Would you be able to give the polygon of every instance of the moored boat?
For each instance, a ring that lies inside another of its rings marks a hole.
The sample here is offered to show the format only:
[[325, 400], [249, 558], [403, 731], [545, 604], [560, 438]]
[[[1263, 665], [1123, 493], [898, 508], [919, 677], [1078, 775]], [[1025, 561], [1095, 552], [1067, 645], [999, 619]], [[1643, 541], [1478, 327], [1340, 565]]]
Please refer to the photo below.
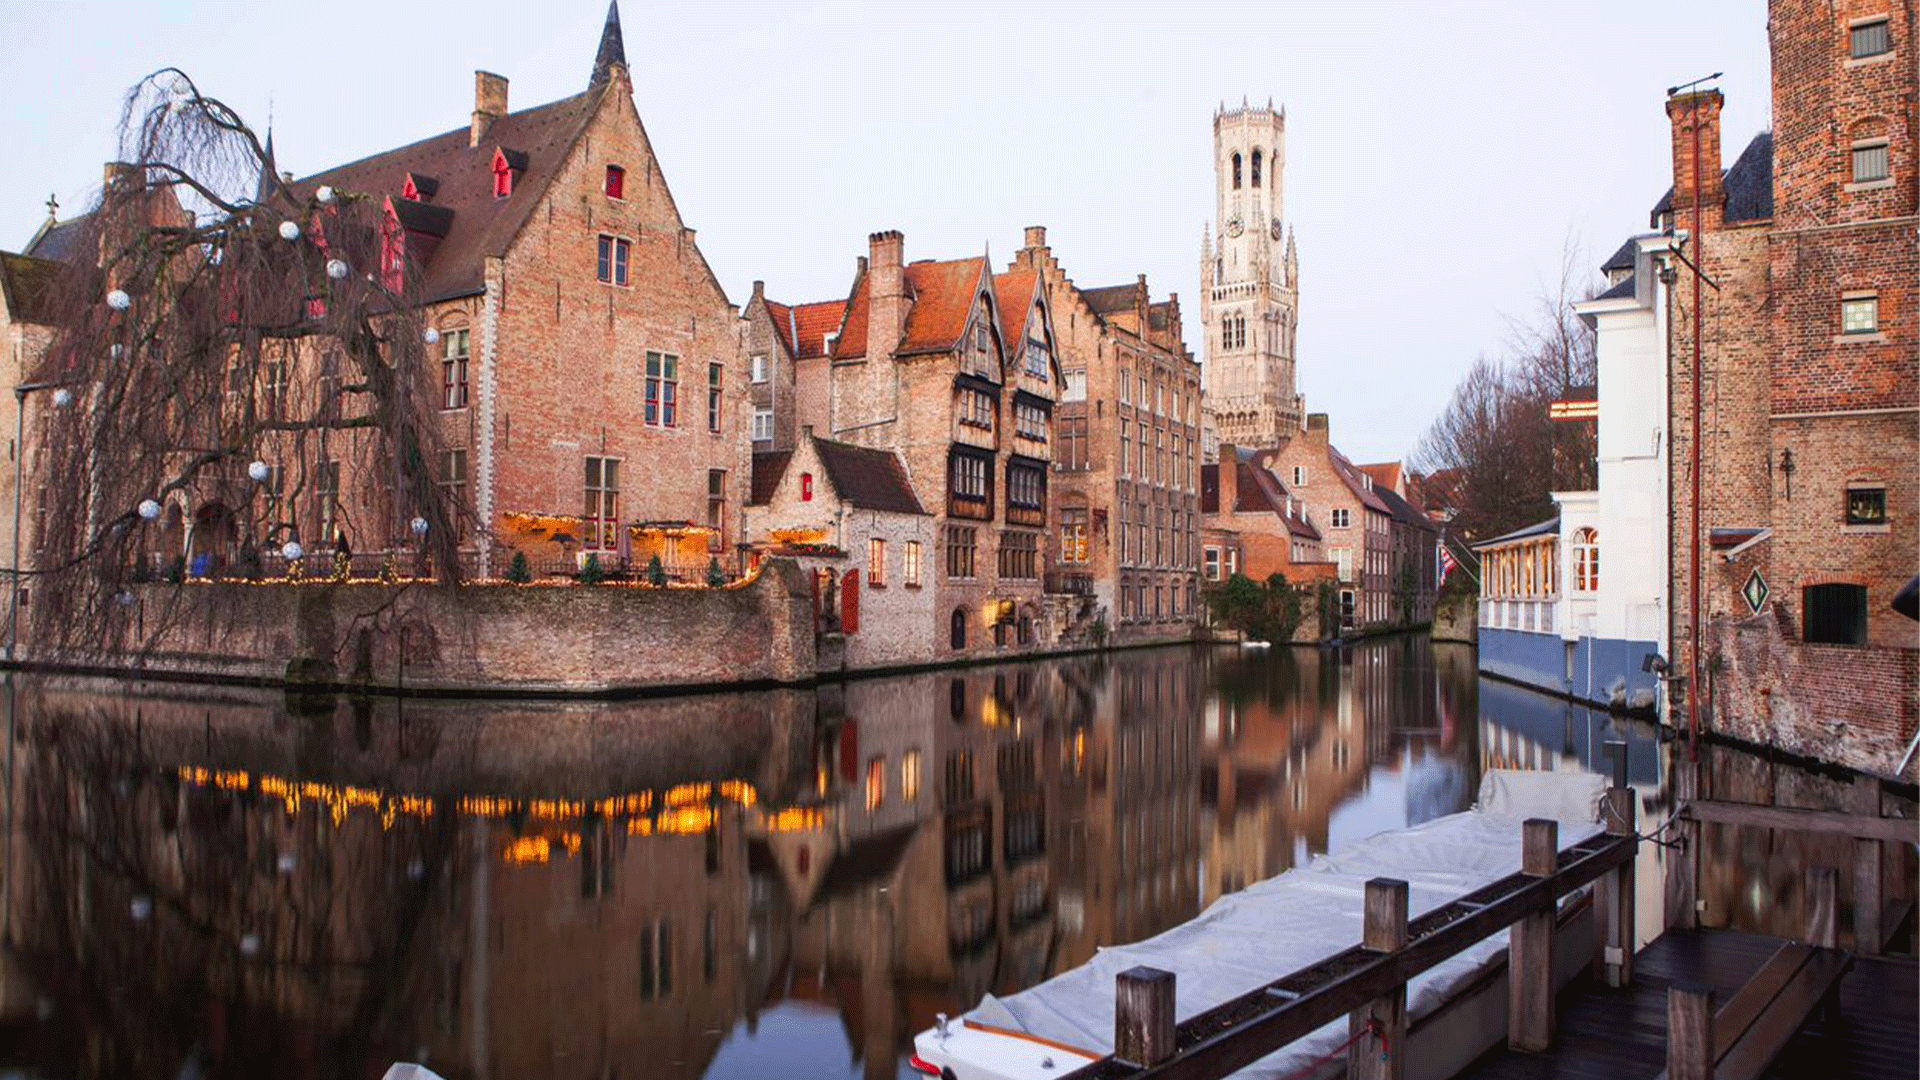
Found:
[[[913, 1068], [951, 1080], [1042, 1080], [1060, 1077], [1111, 1053], [1117, 973], [1144, 964], [1176, 975], [1176, 1016], [1182, 1020], [1330, 957], [1360, 940], [1365, 882], [1380, 876], [1408, 881], [1411, 916], [1437, 908], [1519, 870], [1521, 821], [1542, 817], [1557, 820], [1563, 847], [1601, 833], [1596, 812], [1604, 781], [1589, 773], [1488, 772], [1474, 809], [1404, 829], [1383, 833], [1216, 901], [1193, 920], [1144, 941], [1103, 949], [1085, 964], [1005, 999], [990, 996], [956, 1021], [944, 1018], [914, 1038]], [[1417, 976], [1408, 984], [1407, 1078], [1440, 1080], [1457, 1072], [1507, 1033], [1506, 939], [1504, 929]], [[1312, 1032], [1234, 1075], [1251, 1078], [1334, 1077], [1344, 1072], [1345, 1018]], [[1593, 955], [1593, 919], [1586, 889], [1566, 897], [1557, 913], [1554, 987], [1570, 982]]]

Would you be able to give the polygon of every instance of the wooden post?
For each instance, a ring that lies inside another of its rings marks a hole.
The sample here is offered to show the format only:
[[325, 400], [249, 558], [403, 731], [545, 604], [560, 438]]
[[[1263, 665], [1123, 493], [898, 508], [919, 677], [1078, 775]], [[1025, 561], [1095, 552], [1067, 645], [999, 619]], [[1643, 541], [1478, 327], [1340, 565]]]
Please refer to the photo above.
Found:
[[[1556, 906], [1551, 900], [1541, 908], [1522, 917], [1510, 930], [1509, 957], [1509, 1046], [1539, 1053], [1550, 1048], [1555, 1020], [1555, 989], [1553, 977], [1553, 948]], [[1530, 877], [1549, 877], [1558, 870], [1557, 822], [1551, 819], [1529, 819], [1523, 823], [1522, 873]]]
[[1712, 1080], [1714, 1073], [1712, 1019], [1712, 992], [1710, 988], [1687, 984], [1675, 984], [1669, 990], [1668, 1019], [1667, 1080]]
[[1162, 1063], [1173, 1055], [1175, 1048], [1175, 974], [1142, 965], [1119, 973], [1116, 977], [1115, 1056], [1138, 1066], [1149, 1067]]
[[[1886, 929], [1882, 924], [1882, 914], [1885, 909], [1882, 869], [1882, 846], [1880, 841], [1862, 837], [1854, 839], [1853, 899], [1854, 953], [1863, 956], [1877, 955], [1886, 943]], [[1879, 779], [1863, 775], [1856, 780], [1853, 796], [1854, 808], [1866, 817], [1880, 818], [1881, 791]]]
[[[1628, 986], [1632, 980], [1635, 943], [1635, 865], [1630, 860], [1597, 881], [1595, 894], [1597, 923], [1595, 968], [1605, 985], [1616, 988]], [[1603, 822], [1608, 835], [1633, 837], [1637, 829], [1637, 802], [1631, 789], [1626, 786], [1626, 747], [1623, 741], [1608, 741], [1606, 751], [1613, 759], [1613, 785], [1603, 796]]]
[[1806, 941], [1816, 947], [1837, 948], [1837, 892], [1838, 872], [1836, 868], [1815, 866], [1808, 869], [1807, 922]]
[[[1676, 817], [1668, 834], [1675, 845], [1664, 852], [1665, 868], [1664, 913], [1666, 927], [1670, 929], [1694, 929], [1699, 923], [1697, 886], [1699, 869], [1700, 823], [1685, 811], [1697, 794], [1698, 762], [1688, 760], [1675, 763], [1671, 771]], [[1676, 756], [1687, 753], [1674, 743]]]
[[[1357, 1039], [1349, 1049], [1348, 1080], [1401, 1080], [1405, 1073], [1406, 987], [1403, 982], [1396, 989], [1350, 1013], [1350, 1035]], [[1407, 937], [1408, 909], [1408, 884], [1401, 880], [1378, 878], [1366, 882], [1363, 947], [1380, 952], [1394, 952], [1404, 947]]]

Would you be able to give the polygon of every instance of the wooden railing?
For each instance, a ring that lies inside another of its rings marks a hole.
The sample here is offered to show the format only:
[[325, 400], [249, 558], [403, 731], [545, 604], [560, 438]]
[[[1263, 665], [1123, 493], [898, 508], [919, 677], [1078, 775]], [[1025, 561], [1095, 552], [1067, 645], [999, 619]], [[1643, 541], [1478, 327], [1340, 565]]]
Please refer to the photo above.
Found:
[[1859, 777], [1853, 800], [1862, 805], [1857, 812], [1814, 810], [1698, 798], [1701, 765], [1687, 762], [1674, 768], [1675, 801], [1678, 808], [1670, 835], [1678, 848], [1667, 856], [1664, 905], [1669, 928], [1693, 928], [1699, 924], [1700, 835], [1703, 824], [1737, 825], [1816, 834], [1851, 841], [1855, 954], [1869, 957], [1884, 952], [1890, 936], [1897, 933], [1914, 906], [1912, 900], [1889, 900], [1883, 844], [1920, 844], [1920, 823], [1912, 819], [1881, 817], [1880, 782], [1873, 777]]
[[1509, 1043], [1543, 1051], [1552, 1041], [1555, 988], [1552, 976], [1555, 916], [1560, 898], [1596, 881], [1596, 968], [1608, 985], [1626, 985], [1632, 976], [1635, 833], [1635, 801], [1626, 786], [1624, 744], [1615, 742], [1615, 784], [1605, 793], [1604, 833], [1559, 850], [1556, 821], [1537, 819], [1524, 822], [1522, 869], [1408, 922], [1406, 882], [1382, 878], [1366, 883], [1363, 941], [1337, 954], [1179, 1022], [1174, 1018], [1175, 974], [1141, 966], [1117, 976], [1114, 1053], [1068, 1075], [1077, 1080], [1219, 1080], [1346, 1014], [1352, 1038], [1347, 1048], [1349, 1080], [1400, 1077], [1404, 1070], [1408, 981], [1501, 930], [1512, 926], [1509, 950]]

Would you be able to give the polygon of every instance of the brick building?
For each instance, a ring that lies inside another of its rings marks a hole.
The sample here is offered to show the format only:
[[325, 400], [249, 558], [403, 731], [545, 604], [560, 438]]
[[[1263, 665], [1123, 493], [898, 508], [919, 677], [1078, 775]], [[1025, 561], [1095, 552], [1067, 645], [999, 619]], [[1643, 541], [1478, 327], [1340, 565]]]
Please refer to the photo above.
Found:
[[1398, 462], [1357, 466], [1370, 482], [1371, 489], [1389, 509], [1391, 516], [1388, 562], [1390, 593], [1385, 620], [1402, 625], [1423, 625], [1431, 622], [1438, 588], [1437, 573], [1440, 527], [1419, 502], [1403, 463]]
[[1676, 718], [1749, 739], [1889, 773], [1912, 732], [1916, 689], [1915, 625], [1888, 606], [1916, 569], [1920, 394], [1915, 214], [1920, 209], [1914, 7], [1882, 0], [1777, 0], [1769, 5], [1774, 131], [1755, 140], [1727, 173], [1720, 170], [1720, 93], [1714, 90], [1670, 96], [1674, 189], [1654, 210], [1654, 225], [1685, 232], [1682, 250], [1717, 288], [1696, 287], [1691, 268], [1666, 262], [1674, 281], [1669, 308], [1673, 450], [1672, 604]]
[[916, 497], [902, 461], [894, 451], [855, 446], [816, 437], [808, 427], [792, 449], [754, 454], [752, 491], [745, 514], [746, 535], [757, 551], [794, 557], [812, 574], [822, 668], [866, 669], [922, 662], [939, 652], [931, 561], [938, 547], [935, 521]]
[[[463, 553], [482, 577], [502, 571], [515, 550], [526, 552], [537, 570], [571, 570], [593, 555], [604, 565], [643, 566], [655, 556], [676, 576], [699, 576], [714, 558], [733, 564], [748, 473], [747, 389], [734, 310], [680, 217], [633, 101], [617, 10], [611, 8], [584, 92], [534, 108], [511, 110], [506, 77], [477, 71], [473, 112], [458, 128], [299, 179], [275, 173], [270, 149], [259, 198], [304, 206], [321, 187], [378, 201], [387, 219], [381, 274], [416, 281], [434, 354], [427, 377], [441, 406], [440, 484], [467, 509]], [[388, 498], [342, 471], [340, 461], [268, 461], [273, 469], [322, 477], [291, 529], [315, 551], [342, 534], [362, 553], [408, 543]], [[27, 254], [50, 261], [85, 255], [64, 250], [86, 229], [67, 221], [42, 230]], [[296, 351], [282, 377], [295, 388], [326, 375]], [[177, 507], [187, 522], [203, 521], [210, 505]]]
[[755, 281], [753, 295], [742, 313], [743, 352], [746, 356], [750, 415], [749, 432], [755, 452], [790, 450], [796, 446], [799, 431], [809, 425], [824, 431], [828, 426], [828, 352], [845, 316], [845, 299], [797, 305], [784, 304], [765, 298], [763, 282]]
[[[985, 257], [905, 263], [903, 234], [888, 230], [869, 236], [869, 256], [861, 262], [836, 332], [821, 364], [796, 356], [798, 413], [823, 416], [834, 440], [898, 453], [917, 498], [936, 519], [940, 547], [930, 569], [943, 648], [936, 656], [967, 655], [1048, 644], [1052, 636], [1043, 591], [1055, 405], [1062, 385], [1050, 299], [1036, 271], [1020, 268], [996, 275]], [[810, 353], [813, 338], [795, 340], [795, 353]]]
[[1198, 605], [1198, 537], [1200, 368], [1184, 345], [1178, 296], [1152, 301], [1144, 276], [1126, 285], [1081, 289], [1064, 273], [1041, 227], [1030, 227], [1011, 271], [1038, 275], [1050, 299], [1065, 383], [1054, 426], [1057, 433], [1053, 472], [1056, 533], [1049, 555], [1054, 587], [1061, 591], [1090, 590], [1118, 641], [1135, 641], [1189, 636]]
[[1218, 583], [1240, 572], [1259, 583], [1276, 573], [1284, 574], [1292, 584], [1335, 578], [1335, 566], [1325, 560], [1322, 533], [1307, 519], [1306, 508], [1270, 470], [1254, 465], [1252, 451], [1244, 452], [1228, 443], [1220, 446], [1221, 463], [1201, 466], [1201, 505], [1204, 532], [1201, 576], [1207, 583]]
[[1322, 533], [1324, 558], [1336, 565], [1343, 628], [1358, 629], [1395, 622], [1391, 606], [1393, 578], [1392, 557], [1393, 510], [1374, 490], [1373, 478], [1356, 467], [1330, 441], [1330, 425], [1326, 413], [1308, 414], [1304, 431], [1274, 448], [1257, 451], [1253, 460], [1258, 467], [1272, 471], [1307, 508], [1307, 519]]

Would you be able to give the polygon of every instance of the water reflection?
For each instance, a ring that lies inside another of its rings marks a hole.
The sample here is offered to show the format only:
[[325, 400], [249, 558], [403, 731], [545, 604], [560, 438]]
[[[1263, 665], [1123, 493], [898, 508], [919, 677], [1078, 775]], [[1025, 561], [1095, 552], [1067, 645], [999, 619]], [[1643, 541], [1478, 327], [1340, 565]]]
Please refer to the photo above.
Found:
[[[1085, 960], [1099, 946], [1144, 937], [1191, 917], [1214, 898], [1366, 835], [1466, 808], [1487, 767], [1582, 768], [1608, 738], [1627, 738], [1644, 821], [1663, 818], [1665, 755], [1649, 731], [1476, 677], [1472, 650], [1399, 637], [1335, 651], [1154, 650], [862, 681], [825, 689], [593, 704], [293, 700], [263, 691], [31, 679], [11, 686], [4, 970], [0, 970], [0, 1022], [34, 1075], [375, 1076], [394, 1059], [425, 1060], [448, 1077], [895, 1077], [912, 1031], [991, 992], [1011, 993]], [[1745, 926], [1766, 919], [1790, 885], [1761, 874], [1761, 906], [1740, 860], [1771, 841], [1709, 831], [1708, 907]], [[1806, 805], [1842, 782], [1721, 753], [1707, 783]], [[1643, 935], [1659, 927], [1658, 850], [1651, 848], [1640, 907]]]

